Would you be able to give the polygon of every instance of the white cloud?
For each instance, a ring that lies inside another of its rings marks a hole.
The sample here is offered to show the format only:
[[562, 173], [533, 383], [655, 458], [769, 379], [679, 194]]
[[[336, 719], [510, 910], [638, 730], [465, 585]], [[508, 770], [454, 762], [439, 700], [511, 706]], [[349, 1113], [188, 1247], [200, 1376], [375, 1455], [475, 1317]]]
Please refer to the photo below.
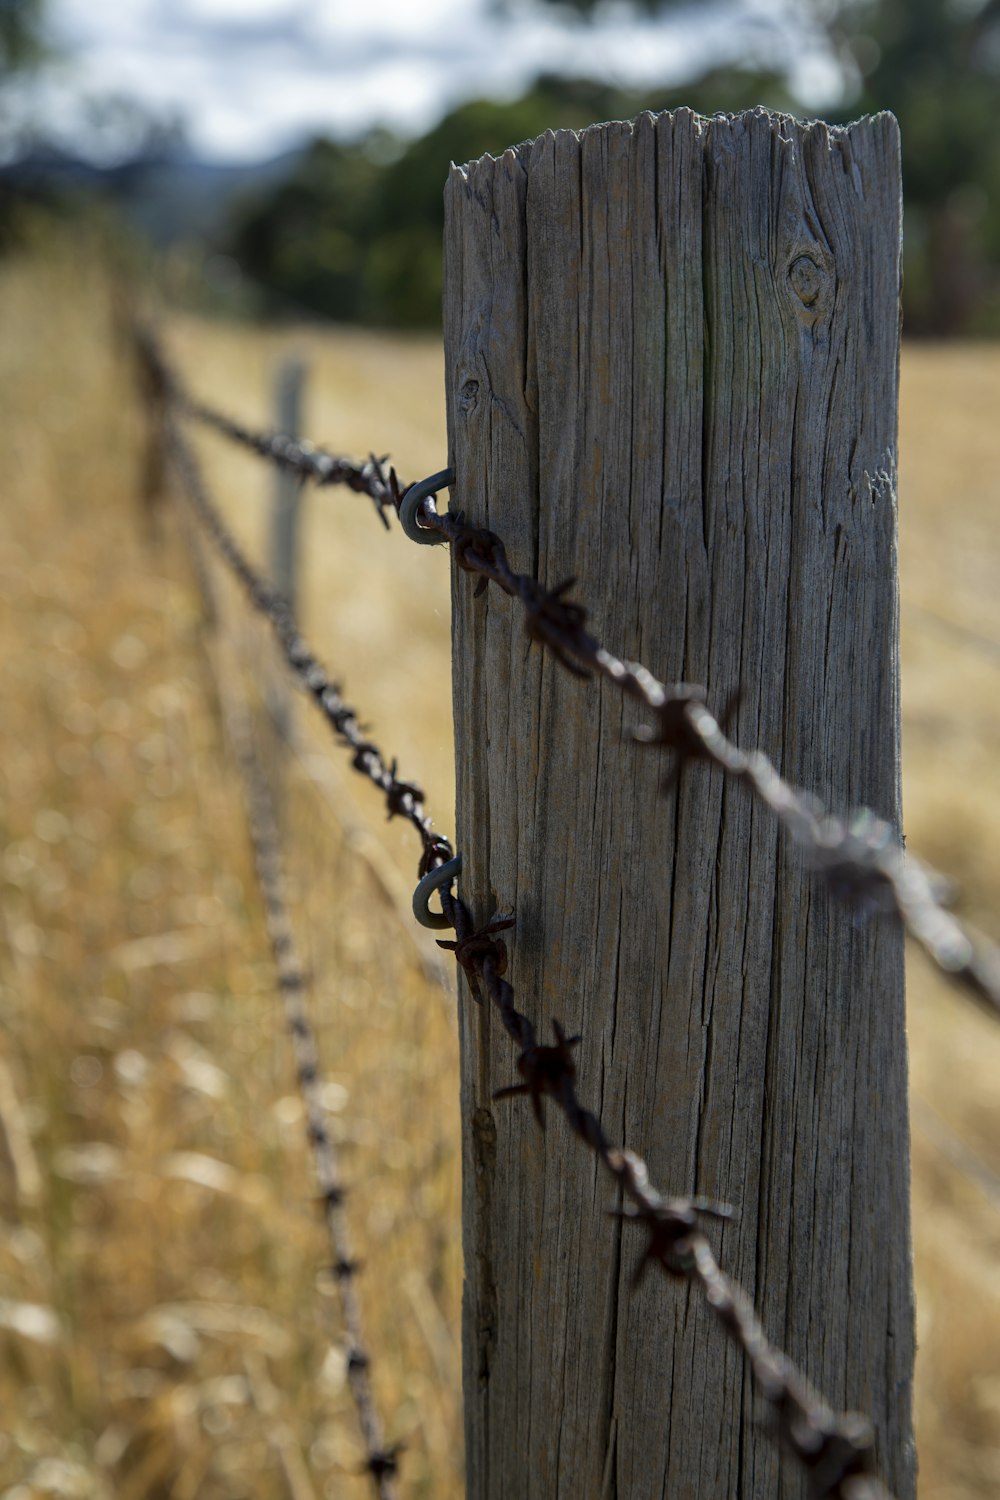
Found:
[[289, 4], [287, 0], [188, 0], [184, 8], [190, 15], [212, 22], [222, 22], [253, 23], [262, 20], [279, 20], [298, 7]]
[[119, 5], [94, 5], [92, 0], [51, 0], [52, 27], [77, 62], [49, 80], [45, 97], [52, 120], [71, 117], [75, 98], [103, 93], [130, 94], [156, 111], [184, 117], [196, 149], [210, 156], [248, 159], [281, 150], [313, 131], [356, 133], [378, 122], [408, 132], [424, 129], [461, 99], [487, 94], [511, 97], [542, 71], [599, 77], [620, 85], [668, 85], [715, 55], [733, 56], [742, 34], [733, 23], [733, 6], [741, 4], [758, 15], [781, 0], [716, 0], [670, 16], [637, 21], [620, 10], [598, 25], [565, 25], [544, 8], [521, 5], [510, 20], [499, 18], [484, 0], [187, 0], [131, 0]]

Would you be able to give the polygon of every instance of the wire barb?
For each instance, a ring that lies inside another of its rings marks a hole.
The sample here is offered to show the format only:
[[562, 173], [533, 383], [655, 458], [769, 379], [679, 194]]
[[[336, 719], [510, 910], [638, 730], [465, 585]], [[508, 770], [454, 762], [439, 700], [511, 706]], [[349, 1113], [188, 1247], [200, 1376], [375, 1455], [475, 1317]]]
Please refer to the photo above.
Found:
[[360, 464], [316, 446], [306, 440], [295, 439], [283, 434], [255, 432], [212, 408], [192, 399], [173, 384], [168, 389], [176, 405], [186, 415], [275, 463], [277, 467], [297, 475], [302, 481], [313, 480], [319, 487], [342, 485], [371, 499], [380, 522], [386, 530], [391, 529], [387, 513], [397, 510], [396, 494], [399, 488], [394, 469], [386, 470], [387, 455], [379, 459], [373, 454]]
[[544, 1130], [543, 1096], [547, 1094], [559, 1100], [567, 1088], [571, 1089], [576, 1071], [571, 1049], [582, 1041], [582, 1034], [567, 1038], [558, 1020], [553, 1019], [552, 1023], [557, 1043], [553, 1046], [533, 1044], [523, 1050], [517, 1060], [517, 1067], [525, 1082], [494, 1091], [494, 1100], [521, 1095], [529, 1096], [538, 1125]]

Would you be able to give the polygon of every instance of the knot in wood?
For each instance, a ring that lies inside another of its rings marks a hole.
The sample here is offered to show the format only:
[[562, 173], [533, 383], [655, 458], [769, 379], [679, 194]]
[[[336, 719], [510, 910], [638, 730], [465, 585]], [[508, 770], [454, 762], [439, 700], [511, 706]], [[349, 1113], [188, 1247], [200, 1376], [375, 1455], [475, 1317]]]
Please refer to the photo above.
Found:
[[805, 308], [812, 308], [819, 297], [822, 290], [826, 275], [822, 267], [809, 255], [800, 255], [791, 264], [788, 274], [790, 285]]

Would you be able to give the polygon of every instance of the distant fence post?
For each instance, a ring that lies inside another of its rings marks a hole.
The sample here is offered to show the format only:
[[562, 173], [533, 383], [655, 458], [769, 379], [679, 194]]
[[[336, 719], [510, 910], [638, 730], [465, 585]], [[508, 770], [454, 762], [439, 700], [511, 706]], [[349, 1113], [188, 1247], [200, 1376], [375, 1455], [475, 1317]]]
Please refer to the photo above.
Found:
[[[732, 738], [765, 749], [787, 776], [842, 812], [864, 803], [900, 826], [895, 483], [899, 330], [900, 185], [898, 127], [886, 114], [837, 130], [759, 111], [707, 120], [683, 110], [541, 138], [452, 171], [446, 194], [445, 335], [450, 447], [460, 507], [504, 538], [513, 564], [555, 586], [571, 576], [599, 637], [669, 681], [703, 683], [717, 712], [739, 688]], [[509, 969], [540, 1033], [554, 1014], [585, 1038], [576, 1053], [579, 1091], [617, 1140], [645, 1155], [658, 1187], [733, 1202], [739, 1218], [708, 1233], [755, 1301], [766, 1327], [832, 1402], [864, 1411], [876, 1423], [880, 1471], [901, 1500], [914, 1496], [911, 1406], [913, 1335], [902, 941], [894, 925], [853, 911], [817, 880], [743, 788], [694, 762], [664, 795], [668, 759], [629, 742], [638, 716], [607, 683], [575, 681], [523, 637], [523, 614], [498, 591], [474, 601], [474, 578], [454, 573], [454, 670], [461, 889], [479, 921], [515, 909]], [[543, 1152], [531, 1110], [491, 1096], [516, 1080], [514, 1049], [489, 1007], [461, 1004], [465, 1255], [464, 1359], [469, 1500], [802, 1496], [803, 1477], [779, 1460], [741, 1360], [697, 1298], [651, 1274], [632, 1292], [643, 1237], [611, 1216], [608, 1181], [550, 1108]]]
[[[297, 592], [298, 532], [302, 485], [301, 478], [290, 470], [278, 468], [276, 472], [269, 541], [269, 571], [272, 585], [295, 610]], [[300, 435], [302, 396], [307, 368], [301, 359], [291, 357], [283, 360], [278, 369], [275, 384], [275, 431], [297, 439]], [[285, 674], [275, 675], [268, 690], [279, 738], [287, 741], [291, 724], [291, 706]]]

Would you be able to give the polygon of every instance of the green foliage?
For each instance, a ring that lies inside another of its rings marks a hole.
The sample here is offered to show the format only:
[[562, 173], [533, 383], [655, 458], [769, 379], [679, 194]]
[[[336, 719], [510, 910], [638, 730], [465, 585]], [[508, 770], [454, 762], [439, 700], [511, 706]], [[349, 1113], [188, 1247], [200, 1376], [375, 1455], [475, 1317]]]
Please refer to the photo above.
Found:
[[[43, 0], [0, 0], [0, 138], [7, 126], [4, 86], [18, 75], [37, 67], [47, 58], [48, 52], [42, 37]], [[22, 202], [18, 194], [11, 191], [6, 183], [0, 181], [0, 254], [14, 245], [32, 217], [33, 206]]]
[[592, 81], [542, 77], [524, 97], [508, 103], [478, 100], [459, 106], [426, 135], [404, 146], [379, 134], [352, 146], [316, 139], [278, 189], [236, 204], [225, 247], [262, 288], [269, 308], [300, 307], [340, 320], [398, 327], [436, 327], [440, 323], [443, 187], [451, 161], [464, 162], [554, 129], [575, 128], [610, 118], [631, 118], [645, 109], [662, 109], [686, 104], [702, 112], [768, 103], [777, 108], [791, 108], [792, 98], [777, 76], [763, 77], [732, 69], [718, 71], [675, 93], [626, 92]]
[[[798, 16], [825, 38], [845, 77], [845, 109], [827, 113], [828, 118], [845, 120], [886, 108], [895, 114], [901, 126], [906, 227], [904, 249], [906, 318], [908, 331], [946, 336], [966, 332], [1000, 332], [1000, 135], [995, 124], [1000, 93], [1000, 0], [801, 0]], [[593, 19], [602, 9], [602, 0], [536, 0], [537, 4]], [[685, 0], [629, 0], [629, 10], [661, 13]], [[746, 107], [735, 92], [724, 96], [725, 109]], [[741, 0], [727, 0], [735, 16]]]
[[[686, 104], [704, 114], [761, 105], [798, 113], [802, 107], [779, 74], [754, 67], [714, 69], [681, 88], [644, 93], [623, 91], [594, 81], [542, 77], [521, 99], [507, 103], [479, 100], [459, 106], [424, 137], [405, 145], [379, 136], [351, 146], [316, 140], [280, 189], [238, 207], [227, 246], [265, 289], [272, 305], [295, 304], [340, 319], [403, 327], [438, 325], [441, 285], [442, 190], [449, 164], [496, 152], [544, 132]], [[902, 127], [906, 213], [905, 296], [908, 331], [942, 334], [1000, 329], [1000, 134], [994, 125], [1000, 90], [1000, 0], [806, 0], [802, 13], [820, 28], [844, 72], [845, 104], [839, 119], [888, 107]], [[589, 17], [600, 7], [591, 0], [574, 0], [572, 9]], [[677, 0], [649, 0], [642, 8], [656, 10]]]
[[42, 61], [46, 54], [41, 32], [42, 18], [42, 0], [0, 0], [0, 80], [14, 72], [33, 66]]
[[995, 122], [1000, 95], [1000, 0], [843, 0], [829, 22], [831, 39], [845, 58], [867, 60], [851, 112], [891, 109], [901, 125], [906, 226], [904, 257], [906, 318], [908, 331], [946, 336], [964, 332], [1000, 331], [1000, 139]]
[[365, 147], [348, 146], [321, 139], [314, 141], [298, 161], [290, 176], [273, 191], [243, 199], [234, 210], [228, 246], [245, 271], [261, 285], [271, 305], [293, 304], [337, 318], [356, 318], [362, 308], [365, 277], [365, 253], [369, 246], [369, 230], [383, 170]]

